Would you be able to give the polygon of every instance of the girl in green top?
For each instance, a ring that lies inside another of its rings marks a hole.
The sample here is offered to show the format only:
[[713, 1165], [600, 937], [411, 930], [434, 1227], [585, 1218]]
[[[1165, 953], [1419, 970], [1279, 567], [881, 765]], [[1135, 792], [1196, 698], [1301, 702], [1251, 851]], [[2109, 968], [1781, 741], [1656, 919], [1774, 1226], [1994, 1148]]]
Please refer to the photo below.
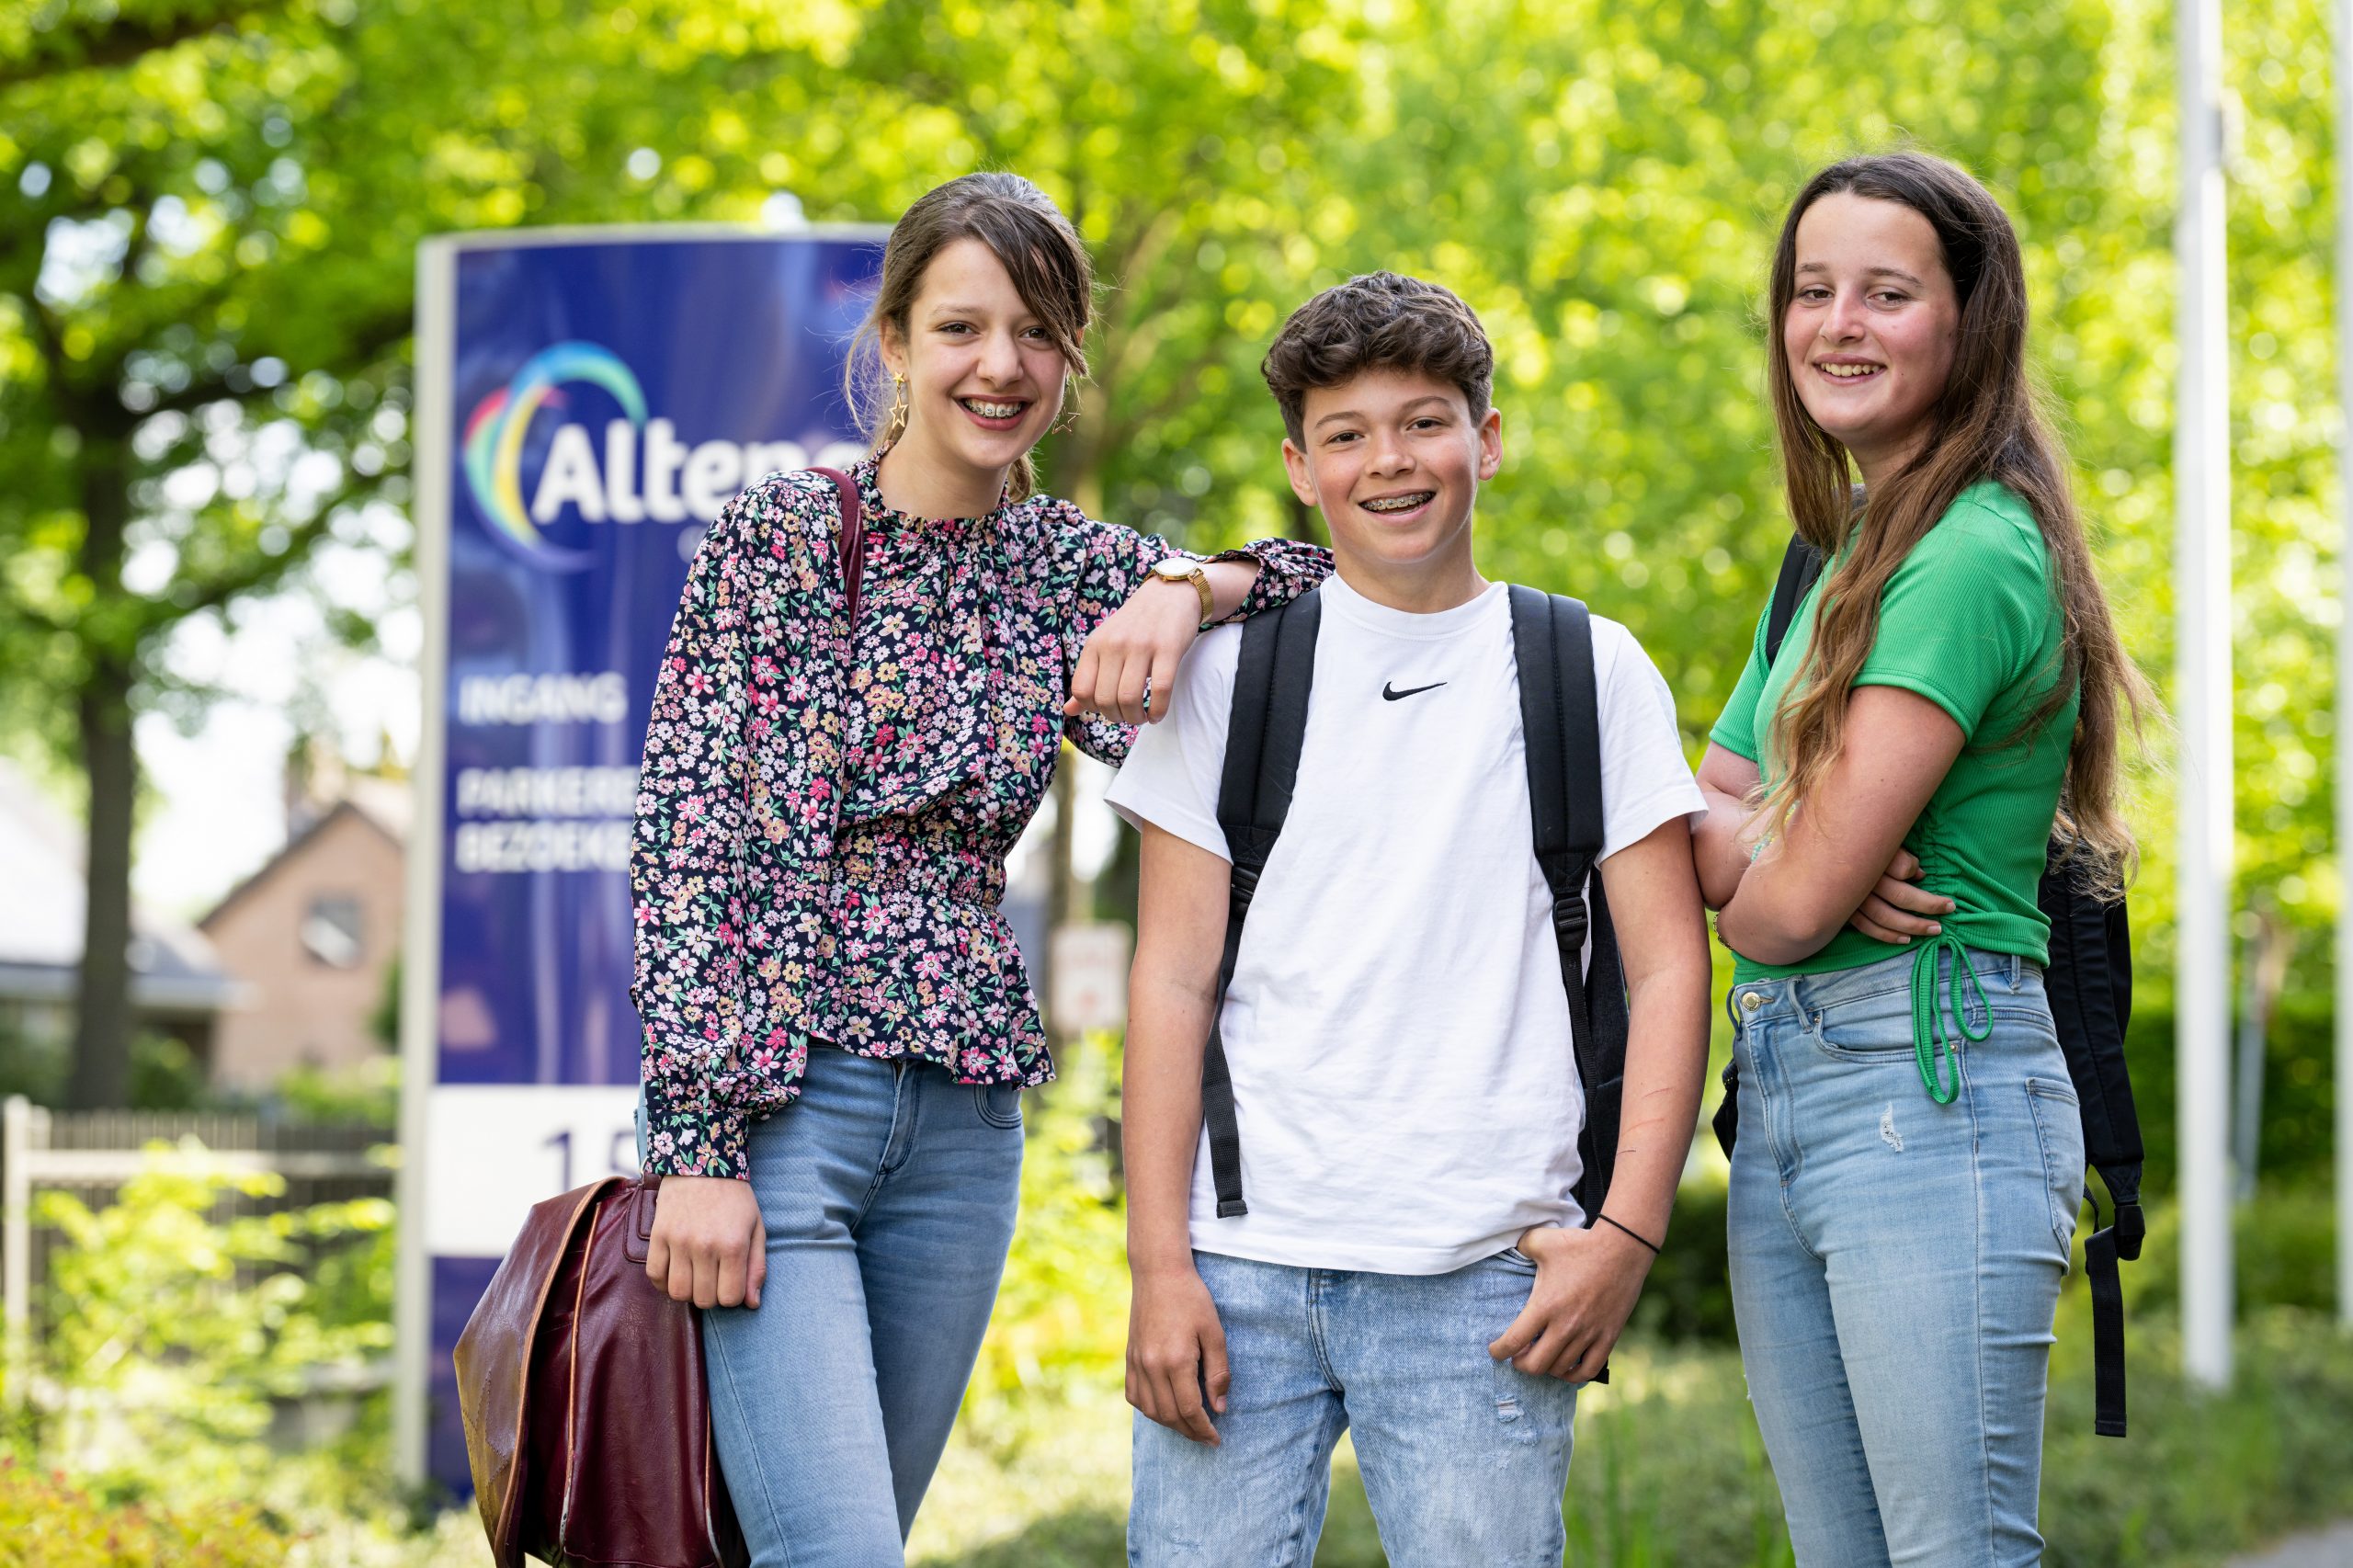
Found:
[[1704, 894], [1736, 960], [1733, 996], [1740, 1118], [1730, 1206], [1732, 1282], [1746, 1372], [1800, 1564], [2033, 1564], [2047, 1349], [2084, 1176], [2078, 1110], [2040, 983], [2049, 931], [2035, 897], [2052, 837], [2098, 887], [2119, 888], [2133, 846], [2114, 802], [2119, 718], [2147, 700], [2097, 585], [2059, 446], [2038, 417], [2025, 369], [2026, 288], [2016, 236], [1999, 205], [1967, 174], [1937, 159], [1907, 153], [1847, 160], [1818, 174], [1792, 204], [1773, 260], [1769, 379], [1793, 518], [1831, 561], [1768, 663], [1763, 625], [1698, 775], [1711, 809], [1694, 841]]

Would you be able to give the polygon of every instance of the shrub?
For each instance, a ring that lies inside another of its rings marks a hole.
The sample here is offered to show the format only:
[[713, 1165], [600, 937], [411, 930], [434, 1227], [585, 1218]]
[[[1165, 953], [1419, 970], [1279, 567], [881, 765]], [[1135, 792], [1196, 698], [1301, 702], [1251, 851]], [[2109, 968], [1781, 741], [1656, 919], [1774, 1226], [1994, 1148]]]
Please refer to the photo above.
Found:
[[[2234, 1230], [2236, 1309], [2242, 1319], [2270, 1307], [2294, 1308], [2323, 1315], [2336, 1311], [2334, 1196], [2325, 1181], [2263, 1184], [2254, 1200], [2235, 1208]], [[2179, 1297], [2179, 1211], [2169, 1200], [2150, 1210], [2150, 1233], [2141, 1258], [2121, 1267], [2129, 1312], [2177, 1311]]]
[[273, 1084], [269, 1097], [290, 1119], [313, 1123], [347, 1123], [391, 1130], [399, 1122], [400, 1058], [387, 1051], [332, 1071], [307, 1063], [290, 1070]]
[[[283, 1191], [281, 1177], [229, 1173], [191, 1139], [176, 1151], [158, 1146], [112, 1206], [95, 1211], [64, 1191], [41, 1194], [36, 1217], [62, 1230], [64, 1244], [52, 1255], [28, 1437], [44, 1459], [65, 1466], [110, 1501], [259, 1497], [259, 1478], [274, 1474], [290, 1496], [314, 1500], [333, 1478], [381, 1471], [381, 1457], [324, 1451], [303, 1477], [274, 1462], [268, 1437], [278, 1406], [311, 1392], [323, 1370], [358, 1373], [390, 1347], [391, 1203], [369, 1199], [218, 1221], [211, 1212], [224, 1191], [266, 1198]], [[363, 1423], [355, 1443], [375, 1441], [380, 1424]]]
[[10, 1458], [0, 1460], [0, 1564], [43, 1568], [149, 1568], [168, 1563], [176, 1568], [276, 1568], [285, 1561], [290, 1545], [248, 1504], [215, 1504], [176, 1511], [107, 1503], [55, 1474], [44, 1474]]
[[1125, 1210], [1109, 1150], [1120, 1064], [1117, 1038], [1097, 1034], [1066, 1053], [1061, 1079], [1047, 1092], [1025, 1096], [1027, 1128], [1018, 1226], [980, 1359], [966, 1394], [965, 1414], [1005, 1440], [1015, 1440], [1004, 1419], [1016, 1403], [1035, 1396], [1064, 1397], [1077, 1384], [1118, 1390], [1122, 1381], [1129, 1289], [1125, 1247]]
[[[2281, 997], [2267, 1038], [2258, 1173], [2265, 1181], [2325, 1180], [2332, 1167], [2334, 1139], [2333, 999], [2326, 994], [2300, 993]], [[2133, 1013], [2126, 1045], [2147, 1156], [2147, 1181], [2153, 1191], [2170, 1191], [2176, 1179], [2176, 1078], [2175, 1019], [2170, 997], [2160, 993], [2144, 995]]]
[[[1733, 1343], [1735, 1336], [1729, 1282], [1726, 1224], [1727, 1191], [1722, 1176], [1703, 1176], [1686, 1180], [1678, 1189], [1666, 1243], [1651, 1269], [1628, 1331], [1676, 1342]], [[1712, 1138], [1703, 1125], [1699, 1137]]]

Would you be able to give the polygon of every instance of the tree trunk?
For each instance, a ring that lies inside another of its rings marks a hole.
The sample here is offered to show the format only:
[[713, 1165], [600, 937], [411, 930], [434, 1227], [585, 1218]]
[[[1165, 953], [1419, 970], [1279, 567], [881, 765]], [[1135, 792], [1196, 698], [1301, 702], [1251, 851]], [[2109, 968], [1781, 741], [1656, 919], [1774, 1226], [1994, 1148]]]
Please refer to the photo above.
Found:
[[[74, 1109], [119, 1107], [128, 1104], [132, 1015], [131, 1002], [131, 847], [136, 766], [131, 722], [131, 668], [128, 652], [99, 641], [86, 646], [89, 662], [77, 702], [79, 737], [89, 790], [88, 830], [85, 849], [85, 921], [77, 991], [75, 1051], [67, 1102]], [[84, 502], [87, 525], [78, 564], [98, 587], [99, 603], [111, 600], [119, 590], [128, 508], [119, 447], [107, 442], [103, 449], [88, 449], [84, 471]]]

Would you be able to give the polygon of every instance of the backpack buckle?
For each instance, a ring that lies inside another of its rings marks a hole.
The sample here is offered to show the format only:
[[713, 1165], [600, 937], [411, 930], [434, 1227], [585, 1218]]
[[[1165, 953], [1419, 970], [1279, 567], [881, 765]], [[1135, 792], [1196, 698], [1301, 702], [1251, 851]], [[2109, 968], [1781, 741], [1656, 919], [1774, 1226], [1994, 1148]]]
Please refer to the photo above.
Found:
[[2115, 1233], [2119, 1256], [2127, 1261], [2138, 1259], [2146, 1233], [2145, 1220], [2142, 1207], [2137, 1201], [2118, 1203], [2112, 1228]]
[[1587, 913], [1582, 897], [1572, 897], [1555, 902], [1553, 912], [1553, 922], [1559, 941], [1564, 950], [1582, 949], [1588, 929]]

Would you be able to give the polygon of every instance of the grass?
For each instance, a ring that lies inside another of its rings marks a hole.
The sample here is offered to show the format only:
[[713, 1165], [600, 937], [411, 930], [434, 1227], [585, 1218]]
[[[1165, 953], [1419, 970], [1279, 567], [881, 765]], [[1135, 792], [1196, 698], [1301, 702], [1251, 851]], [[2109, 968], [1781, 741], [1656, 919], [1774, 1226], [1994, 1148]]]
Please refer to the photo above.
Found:
[[[2206, 1568], [2300, 1527], [2353, 1515], [2353, 1340], [2316, 1313], [2268, 1311], [2240, 1333], [2238, 1384], [2225, 1396], [2196, 1396], [2171, 1375], [2178, 1342], [2166, 1321], [2145, 1317], [2132, 1325], [2132, 1437], [2121, 1442], [2092, 1436], [2089, 1339], [2079, 1284], [2067, 1294], [2049, 1417], [2042, 1514], [2049, 1568]], [[1580, 1400], [1576, 1456], [1567, 1498], [1571, 1564], [1636, 1568], [1773, 1568], [1791, 1562], [1773, 1483], [1748, 1410], [1737, 1357], [1732, 1350], [1633, 1344], [1613, 1358], [1613, 1384]], [[1128, 1408], [1108, 1390], [1048, 1405], [997, 1402], [967, 1416], [953, 1443], [910, 1542], [910, 1562], [924, 1568], [1104, 1568], [1122, 1562], [1128, 1448]], [[1336, 1458], [1332, 1502], [1315, 1568], [1372, 1568], [1385, 1560], [1346, 1444]]]

